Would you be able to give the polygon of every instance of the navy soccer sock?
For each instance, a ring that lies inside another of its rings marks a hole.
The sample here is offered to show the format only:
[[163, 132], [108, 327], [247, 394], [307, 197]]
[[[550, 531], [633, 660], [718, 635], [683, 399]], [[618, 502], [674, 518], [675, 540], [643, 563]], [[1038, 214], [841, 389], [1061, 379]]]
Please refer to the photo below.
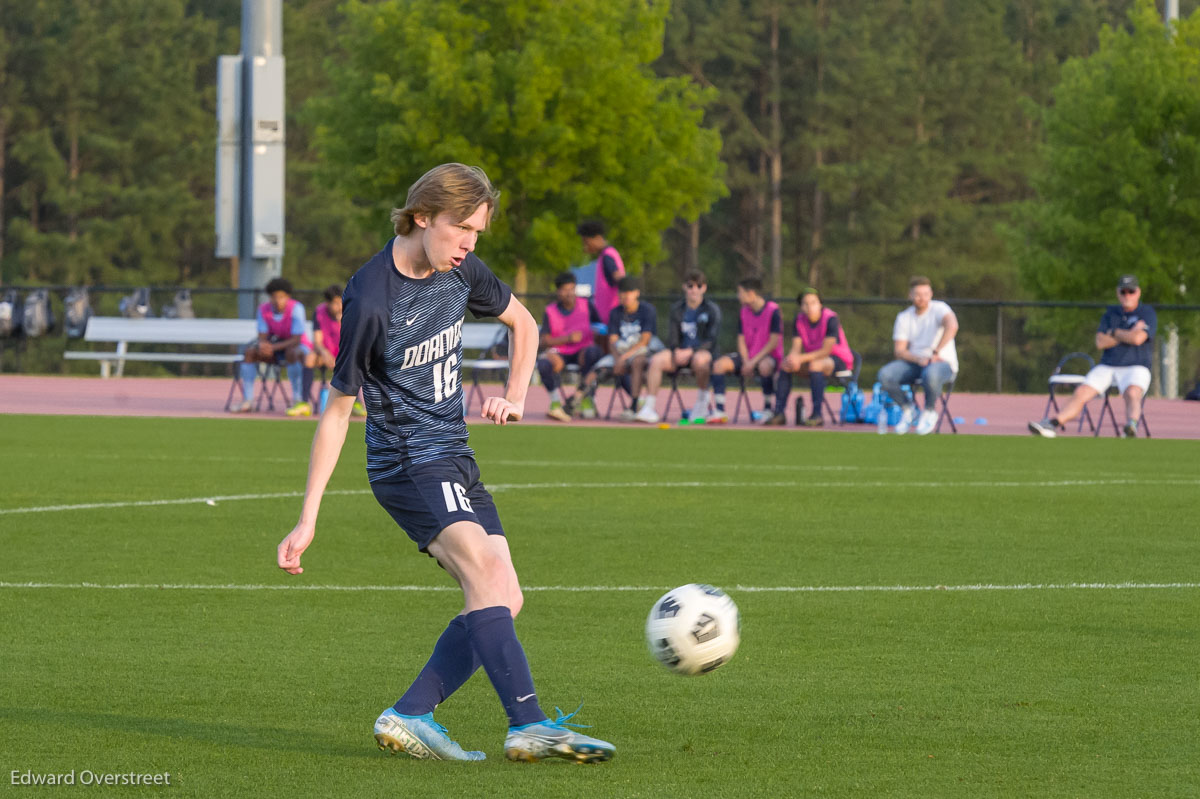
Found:
[[595, 365], [602, 357], [602, 353], [599, 347], [593, 345], [585, 349], [582, 354], [581, 375], [587, 375], [592, 371]]
[[302, 393], [300, 401], [307, 402], [311, 402], [312, 394], [312, 387], [314, 379], [314, 370], [304, 366], [302, 373]]
[[828, 381], [827, 377], [821, 373], [814, 373], [810, 375], [810, 384], [812, 400], [812, 416], [820, 418], [821, 414], [824, 394]]
[[717, 410], [723, 410], [723, 398], [726, 392], [727, 377], [723, 374], [712, 374], [710, 378], [711, 387], [714, 395], [722, 398], [722, 403]]
[[558, 376], [554, 371], [548, 358], [543, 358], [536, 361], [536, 367], [543, 384], [547, 391], [551, 391], [558, 388]]
[[775, 386], [775, 380], [771, 376], [764, 377], [760, 376], [759, 381], [763, 395], [764, 405], [764, 412], [769, 412], [773, 405], [772, 396]]
[[529, 666], [523, 649], [516, 636], [512, 617], [508, 607], [494, 606], [467, 613], [465, 619], [470, 641], [505, 709], [510, 727], [521, 726], [542, 721], [547, 718], [538, 703]]
[[775, 413], [780, 415], [785, 413], [788, 399], [792, 388], [793, 377], [791, 373], [785, 372], [781, 372], [776, 381], [775, 394]]
[[417, 716], [432, 712], [438, 705], [452, 694], [467, 681], [479, 666], [480, 662], [472, 647], [464, 615], [453, 618], [436, 643], [432, 655], [407, 691], [393, 706], [396, 712], [404, 715]]

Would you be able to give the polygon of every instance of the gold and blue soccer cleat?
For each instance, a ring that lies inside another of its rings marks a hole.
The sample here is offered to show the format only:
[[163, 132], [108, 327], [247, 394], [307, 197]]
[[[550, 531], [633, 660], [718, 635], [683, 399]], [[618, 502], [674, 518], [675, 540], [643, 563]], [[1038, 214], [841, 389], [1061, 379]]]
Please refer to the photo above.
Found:
[[587, 726], [567, 723], [578, 711], [563, 715], [561, 709], [555, 708], [558, 718], [553, 721], [547, 720], [517, 727], [510, 727], [505, 742], [505, 755], [509, 760], [535, 762], [552, 757], [557, 757], [581, 763], [594, 763], [608, 761], [615, 755], [615, 747], [610, 743], [575, 732], [567, 728]]
[[395, 753], [404, 753], [418, 759], [472, 761], [485, 760], [485, 753], [478, 751], [466, 751], [448, 736], [446, 728], [434, 721], [432, 713], [416, 716], [401, 715], [392, 708], [388, 708], [378, 718], [374, 727], [374, 735], [380, 749]]

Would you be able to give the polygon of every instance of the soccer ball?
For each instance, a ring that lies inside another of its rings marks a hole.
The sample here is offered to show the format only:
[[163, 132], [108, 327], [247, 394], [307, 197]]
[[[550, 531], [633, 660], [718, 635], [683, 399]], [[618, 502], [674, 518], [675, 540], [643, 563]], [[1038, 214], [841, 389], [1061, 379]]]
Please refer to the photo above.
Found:
[[718, 588], [704, 584], [687, 584], [671, 590], [656, 601], [649, 614], [646, 624], [646, 639], [651, 653], [667, 669], [682, 675], [696, 675], [711, 672], [732, 658], [740, 642], [740, 619], [737, 607], [731, 598]]

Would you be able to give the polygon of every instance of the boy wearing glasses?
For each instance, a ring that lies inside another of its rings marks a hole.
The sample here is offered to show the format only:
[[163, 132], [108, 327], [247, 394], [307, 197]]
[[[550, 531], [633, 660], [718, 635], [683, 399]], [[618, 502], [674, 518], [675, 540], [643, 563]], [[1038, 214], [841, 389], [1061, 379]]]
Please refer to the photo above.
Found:
[[673, 304], [670, 311], [666, 348], [653, 356], [649, 365], [646, 386], [648, 394], [635, 417], [637, 421], [654, 424], [661, 420], [655, 408], [657, 392], [661, 386], [664, 373], [672, 373], [681, 368], [691, 368], [696, 380], [698, 393], [689, 418], [694, 424], [707, 418], [710, 398], [709, 379], [716, 348], [720, 322], [720, 311], [717, 305], [706, 298], [706, 278], [702, 272], [694, 270], [687, 274], [683, 285], [684, 297]]
[[1153, 308], [1140, 302], [1140, 288], [1136, 275], [1121, 276], [1117, 288], [1118, 304], [1107, 307], [1096, 333], [1096, 347], [1103, 351], [1099, 364], [1091, 369], [1070, 400], [1056, 416], [1029, 423], [1031, 433], [1053, 439], [1061, 427], [1078, 416], [1088, 401], [1108, 391], [1115, 384], [1125, 400], [1127, 420], [1124, 430], [1125, 437], [1136, 437], [1144, 396], [1150, 385], [1153, 342], [1157, 327], [1157, 317]]

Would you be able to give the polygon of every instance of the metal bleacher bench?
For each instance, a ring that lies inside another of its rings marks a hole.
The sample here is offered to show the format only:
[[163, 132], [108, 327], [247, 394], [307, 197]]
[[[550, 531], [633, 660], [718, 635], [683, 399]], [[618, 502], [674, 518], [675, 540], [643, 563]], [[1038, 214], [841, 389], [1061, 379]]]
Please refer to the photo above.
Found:
[[[243, 354], [227, 351], [231, 347], [241, 348], [257, 338], [256, 319], [200, 319], [132, 318], [95, 316], [88, 321], [83, 341], [116, 344], [115, 351], [64, 351], [64, 359], [100, 361], [101, 377], [109, 378], [115, 363], [115, 376], [122, 376], [125, 362], [236, 363], [243, 361]], [[129, 351], [129, 344], [181, 345], [221, 347], [225, 352], [163, 352]]]
[[484, 394], [479, 381], [481, 372], [494, 371], [502, 373], [503, 379], [507, 379], [509, 364], [508, 359], [492, 358], [488, 357], [489, 351], [501, 344], [508, 329], [500, 323], [464, 323], [462, 328], [463, 370], [471, 369], [471, 385], [467, 390], [464, 380], [465, 400], [465, 407], [468, 413], [473, 401], [477, 401], [482, 406]]
[[[96, 316], [89, 319], [84, 338], [86, 342], [115, 343], [116, 349], [107, 351], [65, 351], [64, 358], [71, 360], [91, 360], [100, 362], [102, 377], [121, 376], [126, 361], [236, 364], [244, 360], [240, 350], [257, 338], [257, 322], [253, 319], [138, 319]], [[509, 364], [508, 360], [488, 357], [488, 351], [500, 342], [506, 327], [495, 323], [464, 323], [462, 328], [463, 370], [471, 370], [471, 383], [466, 396], [467, 408], [474, 400], [482, 404], [484, 395], [480, 381], [481, 373], [491, 371], [500, 372], [505, 380]], [[178, 345], [221, 347], [225, 352], [165, 352], [129, 351], [129, 344]], [[313, 326], [309, 322], [308, 332], [311, 339]], [[236, 346], [240, 352], [227, 351]]]

